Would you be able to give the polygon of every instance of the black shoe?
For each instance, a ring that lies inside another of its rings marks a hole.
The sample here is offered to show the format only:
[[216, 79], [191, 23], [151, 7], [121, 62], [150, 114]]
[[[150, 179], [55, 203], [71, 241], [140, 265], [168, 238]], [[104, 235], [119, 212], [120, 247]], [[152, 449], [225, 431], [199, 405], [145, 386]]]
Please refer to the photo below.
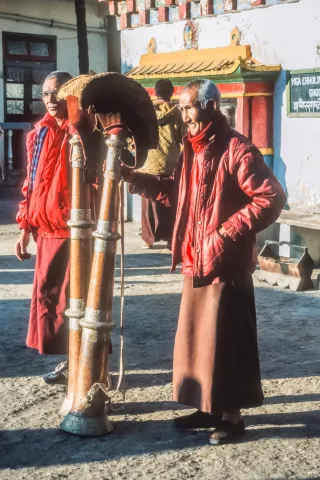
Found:
[[243, 435], [245, 431], [245, 427], [244, 420], [242, 419], [237, 423], [235, 424], [227, 420], [223, 420], [213, 433], [211, 435], [208, 442], [212, 445], [219, 445], [223, 444], [230, 443], [239, 439]]
[[221, 421], [222, 415], [218, 415], [202, 412], [198, 410], [191, 414], [179, 417], [174, 419], [174, 426], [179, 429], [187, 430], [188, 429], [211, 428], [218, 427]]
[[64, 372], [66, 372], [68, 368], [68, 362], [66, 361], [61, 363], [53, 370], [53, 371], [46, 374], [42, 377], [44, 382], [49, 385], [66, 385], [67, 383], [67, 378]]

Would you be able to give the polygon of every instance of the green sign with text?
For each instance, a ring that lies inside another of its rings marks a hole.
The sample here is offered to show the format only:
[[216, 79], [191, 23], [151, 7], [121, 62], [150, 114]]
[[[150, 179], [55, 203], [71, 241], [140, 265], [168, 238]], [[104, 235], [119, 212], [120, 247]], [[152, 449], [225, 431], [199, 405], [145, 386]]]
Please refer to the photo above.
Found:
[[288, 108], [288, 112], [289, 116], [304, 117], [320, 117], [320, 70], [306, 70], [304, 71], [291, 71], [289, 74], [288, 91], [289, 89]]

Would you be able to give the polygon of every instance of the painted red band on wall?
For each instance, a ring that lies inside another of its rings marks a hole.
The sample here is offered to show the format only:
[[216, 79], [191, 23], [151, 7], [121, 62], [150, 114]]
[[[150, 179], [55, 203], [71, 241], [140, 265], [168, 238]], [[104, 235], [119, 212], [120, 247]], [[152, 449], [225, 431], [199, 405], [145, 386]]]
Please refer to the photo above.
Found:
[[251, 100], [251, 123], [252, 127], [251, 138], [253, 143], [259, 148], [272, 148], [273, 144], [273, 98], [271, 97], [261, 96], [263, 97], [253, 97]]

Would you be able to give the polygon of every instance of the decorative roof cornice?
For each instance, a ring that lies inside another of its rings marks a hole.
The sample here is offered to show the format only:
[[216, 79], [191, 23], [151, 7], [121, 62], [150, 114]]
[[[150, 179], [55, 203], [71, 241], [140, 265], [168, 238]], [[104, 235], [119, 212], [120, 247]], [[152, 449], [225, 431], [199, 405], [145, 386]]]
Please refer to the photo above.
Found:
[[233, 13], [247, 9], [272, 6], [275, 4], [283, 4], [298, 1], [300, 0], [275, 0], [270, 4], [265, 0], [240, 0], [222, 0], [127, 0], [97, 0], [107, 4], [107, 15], [112, 16], [114, 15], [118, 17], [118, 29], [128, 29], [137, 27], [162, 23], [171, 23], [180, 20], [197, 19], [203, 17], [228, 13]]
[[147, 54], [142, 55], [138, 66], [131, 70], [127, 75], [136, 80], [140, 80], [164, 78], [179, 78], [233, 76], [238, 71], [240, 77], [247, 73], [273, 73], [275, 77], [281, 69], [281, 65], [263, 65], [252, 57], [251, 47], [248, 45], [240, 45], [240, 31], [236, 28], [231, 33], [231, 43], [229, 46], [216, 48], [195, 50], [187, 50], [165, 53], [156, 53], [156, 44], [153, 38], [149, 41]]

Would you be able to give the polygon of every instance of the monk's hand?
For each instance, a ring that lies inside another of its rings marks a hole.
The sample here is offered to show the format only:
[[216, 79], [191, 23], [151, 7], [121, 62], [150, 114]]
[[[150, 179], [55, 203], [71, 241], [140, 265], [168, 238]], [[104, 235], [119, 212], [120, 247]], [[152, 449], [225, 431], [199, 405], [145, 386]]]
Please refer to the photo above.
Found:
[[30, 241], [30, 233], [27, 229], [22, 229], [18, 241], [16, 242], [15, 249], [15, 253], [18, 259], [21, 261], [31, 258], [31, 255], [27, 252], [27, 248]]
[[221, 236], [225, 238], [228, 238], [228, 234], [226, 230], [225, 230], [223, 226], [218, 230], [218, 231], [220, 235]]
[[[121, 129], [122, 125], [121, 113], [114, 112], [116, 113], [104, 113], [106, 114], [101, 113], [97, 114], [97, 116], [104, 130], [110, 133], [118, 134], [117, 129]], [[112, 128], [116, 130], [116, 132], [112, 132]]]
[[128, 167], [123, 163], [121, 163], [121, 170], [120, 172], [122, 177], [124, 181], [128, 183], [132, 183], [133, 179], [133, 174], [132, 169]]

